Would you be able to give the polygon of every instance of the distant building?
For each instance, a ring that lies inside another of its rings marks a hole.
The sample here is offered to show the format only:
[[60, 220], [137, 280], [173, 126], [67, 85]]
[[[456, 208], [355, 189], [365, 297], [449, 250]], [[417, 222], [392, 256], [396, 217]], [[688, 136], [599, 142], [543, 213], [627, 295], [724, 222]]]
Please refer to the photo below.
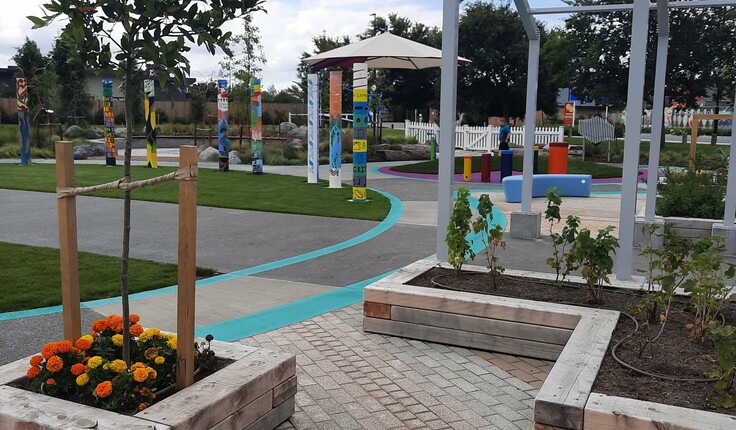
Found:
[[[124, 95], [124, 90], [122, 86], [122, 79], [110, 74], [103, 74], [99, 75], [90, 71], [86, 78], [86, 87], [88, 94], [92, 96], [95, 100], [102, 100], [102, 79], [111, 79], [113, 83], [112, 87], [113, 91], [113, 100], [122, 100]], [[163, 101], [188, 101], [188, 94], [184, 86], [177, 88], [171, 79], [166, 84], [166, 91], [161, 91], [161, 86], [157, 78], [155, 82], [156, 99]], [[197, 80], [193, 78], [187, 78], [187, 84], [191, 85]]]
[[559, 88], [556, 101], [557, 113], [557, 117], [562, 120], [563, 116], [565, 103], [571, 101], [575, 101], [575, 119], [587, 119], [597, 114], [604, 115], [606, 107], [595, 104], [597, 103], [578, 100], [571, 92], [570, 88]]

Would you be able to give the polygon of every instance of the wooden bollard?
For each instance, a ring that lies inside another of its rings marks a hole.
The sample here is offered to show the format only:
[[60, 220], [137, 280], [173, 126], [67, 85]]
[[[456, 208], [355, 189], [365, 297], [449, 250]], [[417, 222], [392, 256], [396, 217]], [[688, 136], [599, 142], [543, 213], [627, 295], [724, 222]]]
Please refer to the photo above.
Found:
[[[177, 314], [177, 388], [182, 389], [194, 383], [194, 351], [195, 307], [196, 255], [197, 210], [197, 182], [195, 177], [179, 180], [179, 210], [178, 277]], [[191, 170], [195, 175], [197, 171], [197, 147], [186, 145], [180, 147], [180, 169], [188, 169], [192, 166]]]
[[[59, 241], [62, 296], [62, 308], [64, 338], [72, 342], [76, 341], [81, 335], [80, 291], [79, 286], [77, 228], [76, 198], [72, 196], [58, 198]], [[66, 141], [57, 141], [55, 145], [56, 157], [56, 175], [58, 188], [74, 188], [75, 184], [73, 152], [72, 142]]]

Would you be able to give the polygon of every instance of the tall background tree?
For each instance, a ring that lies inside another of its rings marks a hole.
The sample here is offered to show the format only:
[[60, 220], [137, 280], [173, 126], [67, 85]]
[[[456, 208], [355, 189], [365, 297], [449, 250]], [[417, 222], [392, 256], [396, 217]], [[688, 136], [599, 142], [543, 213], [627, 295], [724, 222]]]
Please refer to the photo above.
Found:
[[85, 78], [88, 72], [85, 63], [85, 52], [77, 52], [76, 46], [67, 44], [63, 39], [56, 39], [50, 55], [58, 81], [64, 83], [58, 87], [58, 97], [61, 102], [57, 103], [54, 108], [57, 121], [64, 123], [76, 123], [79, 116], [85, 118], [90, 115], [93, 104], [93, 99], [87, 91]]
[[[164, 86], [168, 77], [173, 77], [176, 86], [183, 84], [190, 70], [190, 62], [184, 54], [190, 50], [187, 41], [203, 46], [214, 56], [218, 47], [231, 54], [226, 43], [232, 34], [223, 31], [222, 26], [228, 21], [261, 8], [262, 0], [152, 0], [148, 1], [132, 0], [51, 0], [43, 5], [45, 15], [41, 17], [28, 17], [34, 24], [34, 28], [45, 27], [58, 18], [65, 18], [69, 21], [62, 31], [61, 38], [67, 43], [76, 44], [81, 52], [86, 52], [88, 65], [100, 70], [108, 69], [116, 71], [123, 77], [126, 126], [124, 181], [130, 183], [133, 121], [133, 78], [136, 70], [142, 68], [155, 72]], [[121, 287], [124, 327], [123, 358], [130, 362], [129, 302], [128, 297], [128, 266], [130, 242], [130, 189], [125, 189], [124, 194], [123, 242], [121, 261]]]
[[[29, 115], [32, 123], [38, 124], [47, 120], [46, 110], [54, 110], [56, 106], [60, 105], [59, 88], [57, 76], [53, 59], [47, 55], [43, 55], [35, 41], [26, 37], [23, 45], [17, 48], [17, 52], [12, 58], [19, 69], [16, 73], [16, 78], [26, 77], [28, 86], [28, 99]], [[37, 135], [37, 141], [40, 145], [40, 139]], [[12, 95], [15, 96], [15, 90]]]

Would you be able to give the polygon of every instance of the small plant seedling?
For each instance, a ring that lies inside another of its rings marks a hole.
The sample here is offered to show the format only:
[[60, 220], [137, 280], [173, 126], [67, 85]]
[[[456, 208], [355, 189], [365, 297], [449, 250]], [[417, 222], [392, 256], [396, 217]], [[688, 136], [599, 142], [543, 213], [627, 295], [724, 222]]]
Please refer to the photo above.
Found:
[[503, 273], [505, 269], [498, 264], [498, 257], [495, 252], [499, 246], [505, 250], [506, 243], [502, 240], [503, 236], [503, 230], [501, 226], [497, 224], [493, 225], [493, 204], [490, 199], [488, 194], [482, 194], [479, 199], [479, 203], [477, 208], [478, 214], [478, 218], [472, 223], [473, 232], [481, 235], [481, 239], [486, 249], [487, 263], [492, 279], [492, 286], [494, 290], [497, 286], [496, 281], [497, 276]]
[[468, 241], [467, 236], [471, 230], [472, 211], [469, 202], [469, 191], [465, 188], [460, 187], [457, 191], [457, 197], [450, 216], [450, 221], [447, 227], [445, 242], [448, 244], [448, 261], [459, 274], [467, 258], [474, 258], [475, 254], [471, 248], [472, 243]]

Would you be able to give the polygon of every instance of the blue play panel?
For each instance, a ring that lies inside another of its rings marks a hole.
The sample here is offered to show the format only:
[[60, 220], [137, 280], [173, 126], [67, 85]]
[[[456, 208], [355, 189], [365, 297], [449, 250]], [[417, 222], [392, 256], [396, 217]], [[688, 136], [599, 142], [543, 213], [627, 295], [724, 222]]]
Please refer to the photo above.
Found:
[[[556, 188], [560, 190], [562, 197], [589, 197], [592, 189], [592, 179], [591, 175], [581, 174], [534, 174], [532, 184], [532, 197], [545, 197], [549, 188]], [[521, 202], [522, 186], [522, 175], [506, 176], [502, 181], [504, 193], [507, 202], [513, 203], [517, 203]]]

